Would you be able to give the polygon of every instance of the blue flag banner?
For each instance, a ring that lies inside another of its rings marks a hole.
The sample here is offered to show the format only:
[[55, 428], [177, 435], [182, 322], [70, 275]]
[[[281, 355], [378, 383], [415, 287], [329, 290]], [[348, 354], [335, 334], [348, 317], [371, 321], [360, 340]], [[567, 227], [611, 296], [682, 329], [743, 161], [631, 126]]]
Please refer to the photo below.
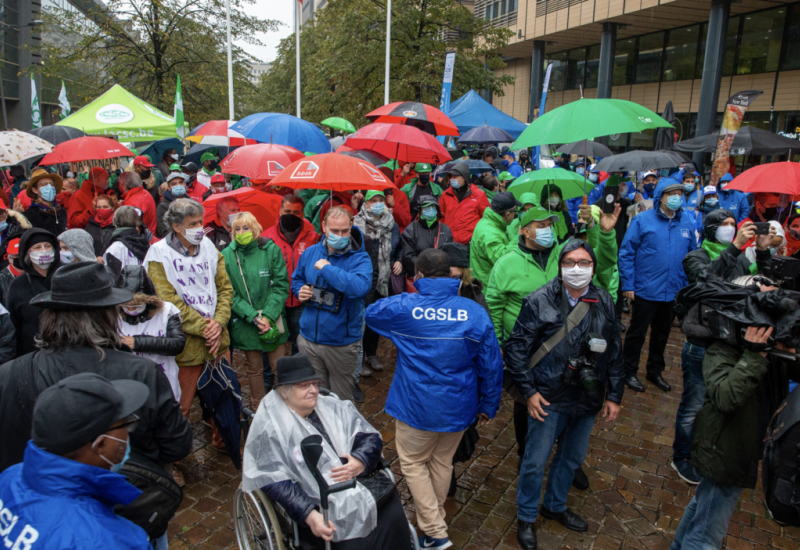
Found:
[[[542, 116], [545, 112], [546, 99], [552, 67], [552, 63], [549, 63], [547, 67], [546, 72], [540, 104], [540, 107], [538, 117]], [[539, 163], [540, 159], [540, 147], [538, 146], [533, 147], [532, 162], [537, 169], [540, 169]]]
[[447, 116], [449, 113], [451, 92], [453, 79], [453, 72], [456, 52], [451, 52], [446, 55], [446, 56], [443, 84], [439, 109]]

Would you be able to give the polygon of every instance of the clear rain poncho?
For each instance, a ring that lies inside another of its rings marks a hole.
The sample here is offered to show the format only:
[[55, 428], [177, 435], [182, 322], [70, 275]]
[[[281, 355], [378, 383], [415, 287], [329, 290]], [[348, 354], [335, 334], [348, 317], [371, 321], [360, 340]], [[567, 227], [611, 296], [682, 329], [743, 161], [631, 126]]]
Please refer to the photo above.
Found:
[[[310, 435], [321, 435], [308, 420], [304, 419], [288, 407], [277, 391], [272, 391], [262, 401], [256, 413], [245, 445], [242, 475], [242, 490], [250, 492], [273, 483], [289, 480], [296, 482], [310, 497], [318, 502], [320, 497], [317, 483], [304, 461], [300, 448], [301, 441]], [[329, 485], [334, 485], [330, 473], [332, 468], [344, 465], [338, 455], [350, 454], [356, 433], [379, 433], [358, 412], [352, 402], [340, 400], [336, 397], [319, 395], [315, 410], [335, 447], [331, 447], [323, 435], [323, 451], [318, 466]], [[338, 542], [367, 536], [377, 525], [377, 505], [370, 492], [359, 483], [355, 488], [329, 495], [329, 519], [336, 527], [333, 541]]]

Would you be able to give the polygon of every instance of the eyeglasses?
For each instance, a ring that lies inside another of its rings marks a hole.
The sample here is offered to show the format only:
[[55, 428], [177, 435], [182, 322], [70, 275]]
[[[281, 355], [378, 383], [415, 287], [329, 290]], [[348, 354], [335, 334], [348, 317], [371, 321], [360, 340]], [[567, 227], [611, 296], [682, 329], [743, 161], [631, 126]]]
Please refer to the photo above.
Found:
[[119, 430], [117, 429], [127, 428], [128, 433], [133, 433], [136, 429], [137, 426], [140, 419], [137, 415], [133, 414], [128, 417], [128, 421], [118, 426], [115, 426], [106, 431]]
[[299, 389], [304, 391], [310, 389], [312, 386], [318, 389], [320, 385], [319, 380], [311, 380], [309, 381], [301, 382], [293, 385]]
[[561, 262], [562, 267], [567, 268], [572, 268], [577, 265], [582, 268], [592, 267], [593, 262], [589, 260], [582, 260], [578, 261], [570, 260], [565, 260]]

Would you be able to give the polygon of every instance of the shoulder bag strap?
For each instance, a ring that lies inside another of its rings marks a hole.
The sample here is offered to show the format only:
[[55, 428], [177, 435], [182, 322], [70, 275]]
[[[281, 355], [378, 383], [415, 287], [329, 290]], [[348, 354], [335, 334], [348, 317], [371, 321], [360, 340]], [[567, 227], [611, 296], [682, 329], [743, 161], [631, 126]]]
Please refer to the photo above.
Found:
[[238, 268], [240, 272], [240, 276], [246, 292], [248, 299], [249, 304], [253, 307], [253, 306], [249, 292], [243, 272], [237, 250], [234, 250], [234, 254], [236, 258]]
[[566, 324], [558, 330], [535, 352], [530, 361], [530, 368], [532, 369], [560, 342], [568, 335], [571, 330], [581, 322], [590, 309], [590, 303], [581, 300], [576, 306], [567, 318]]

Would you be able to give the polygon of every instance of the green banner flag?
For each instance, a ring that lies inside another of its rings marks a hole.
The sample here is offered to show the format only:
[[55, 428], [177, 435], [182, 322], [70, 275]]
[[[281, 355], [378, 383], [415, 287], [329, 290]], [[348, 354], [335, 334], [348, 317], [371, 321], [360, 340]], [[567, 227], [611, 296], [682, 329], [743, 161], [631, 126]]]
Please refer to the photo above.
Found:
[[35, 75], [31, 74], [31, 125], [34, 129], [42, 127], [41, 117], [39, 103], [34, 76]]
[[177, 83], [175, 99], [174, 114], [177, 135], [182, 138], [185, 138], [184, 119], [183, 104], [180, 80], [179, 74], [177, 77]]
[[67, 98], [66, 89], [64, 83], [62, 79], [62, 87], [60, 93], [58, 97], [61, 110], [61, 114], [60, 116], [61, 120], [65, 119], [70, 115], [71, 107]]

